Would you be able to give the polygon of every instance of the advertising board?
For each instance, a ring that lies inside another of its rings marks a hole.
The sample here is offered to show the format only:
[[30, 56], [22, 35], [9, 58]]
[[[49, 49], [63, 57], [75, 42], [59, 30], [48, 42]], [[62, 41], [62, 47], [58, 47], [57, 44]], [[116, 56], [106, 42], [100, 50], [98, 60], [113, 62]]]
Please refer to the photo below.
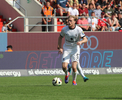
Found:
[[[0, 52], [0, 76], [18, 76], [43, 75], [63, 75], [64, 73], [61, 68], [61, 61], [62, 55], [60, 55], [59, 56], [58, 51], [24, 51], [22, 52]], [[82, 51], [81, 49], [80, 60], [80, 65], [82, 66], [84, 73], [89, 74], [97, 75], [102, 74], [117, 74], [122, 73], [122, 50], [109, 50], [111, 51], [105, 50], [100, 50], [96, 51], [92, 50]]]

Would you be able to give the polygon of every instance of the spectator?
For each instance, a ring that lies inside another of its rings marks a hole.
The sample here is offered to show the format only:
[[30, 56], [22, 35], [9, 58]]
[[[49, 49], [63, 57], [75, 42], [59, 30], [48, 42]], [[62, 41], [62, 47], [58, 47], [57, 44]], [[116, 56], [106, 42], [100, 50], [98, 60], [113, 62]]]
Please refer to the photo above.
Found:
[[116, 16], [115, 13], [112, 13], [112, 15], [111, 19], [108, 19], [108, 22], [111, 27], [110, 26], [110, 31], [118, 31], [119, 27], [119, 23], [116, 17], [114, 16]]
[[93, 8], [93, 4], [91, 2], [89, 5], [88, 12], [90, 17], [91, 16], [91, 12], [92, 13], [94, 9]]
[[78, 0], [79, 2], [80, 9], [85, 2], [87, 8], [88, 3], [87, 0]]
[[95, 3], [95, 1], [93, 0], [89, 0], [89, 4], [92, 3], [93, 5], [94, 10], [96, 8]]
[[72, 7], [71, 4], [71, 0], [67, 0], [67, 5], [65, 6], [69, 8], [70, 7]]
[[[78, 25], [79, 23], [79, 28], [80, 26], [83, 30], [84, 31], [90, 31], [90, 27], [87, 25], [89, 24], [86, 18], [84, 16], [86, 16], [82, 14], [81, 16], [82, 16], [77, 22]], [[83, 25], [83, 26], [82, 27], [82, 25]], [[86, 25], [86, 26], [85, 27], [85, 25]]]
[[8, 49], [4, 52], [13, 52], [12, 47], [13, 49], [12, 45], [8, 45], [7, 48]]
[[99, 4], [100, 5], [101, 4], [101, 0], [91, 0], [91, 2], [93, 5], [94, 9], [97, 7], [94, 5]]
[[107, 6], [106, 7], [107, 3], [106, 0], [102, 0], [101, 5], [101, 10], [103, 11]]
[[115, 7], [115, 13], [117, 14], [118, 13], [122, 13], [121, 5], [119, 3], [116, 9]]
[[97, 18], [101, 18], [101, 12], [103, 11], [101, 11], [99, 3], [96, 3], [96, 9], [94, 10], [95, 14], [95, 15]]
[[70, 15], [77, 16], [77, 19], [79, 14], [79, 13], [77, 9], [76, 8], [77, 4], [76, 6], [76, 3], [73, 3], [73, 7], [70, 7], [68, 10], [68, 17]]
[[81, 5], [85, 3], [87, 6], [88, 4], [87, 0], [77, 0], [79, 1], [79, 5], [80, 3]]
[[76, 3], [76, 7], [78, 10], [79, 6], [79, 1], [77, 0], [70, 0], [70, 4], [72, 8], [73, 7], [73, 3]]
[[88, 23], [91, 24], [92, 24], [92, 31], [95, 31], [97, 27], [98, 21], [99, 20], [95, 18], [95, 13], [93, 11], [91, 14], [92, 18], [88, 18]]
[[122, 27], [122, 13], [118, 13], [118, 17], [119, 27]]
[[117, 8], [117, 6], [119, 3], [122, 7], [122, 0], [112, 0], [114, 4], [115, 8]]
[[116, 0], [107, 0], [107, 3], [109, 3], [111, 8], [116, 7], [115, 5], [114, 7], [115, 1]]
[[[12, 32], [13, 24], [12, 23], [7, 26], [8, 30], [8, 32]], [[10, 17], [9, 16], [8, 23], [11, 22], [12, 18]]]
[[[57, 8], [57, 0], [50, 0], [50, 3], [51, 7], [56, 8]], [[43, 1], [47, 2], [45, 0]]]
[[80, 17], [81, 15], [88, 16], [88, 9], [86, 8], [86, 4], [84, 3], [83, 2], [82, 6], [83, 7], [78, 9]]
[[104, 12], [101, 13], [101, 17], [102, 18], [98, 19], [98, 30], [102, 31], [106, 31], [107, 30], [107, 26], [105, 22], [106, 22], [108, 21], [104, 18], [105, 14]]
[[[44, 7], [42, 7], [42, 11], [41, 12], [42, 16], [47, 17], [49, 17], [47, 21], [47, 18], [42, 18], [42, 25], [46, 25], [48, 22], [49, 25], [52, 24], [52, 18], [50, 17], [54, 16], [54, 10], [50, 5], [50, 1], [47, 1], [45, 6], [44, 4]], [[46, 26], [42, 26], [42, 31], [46, 31]], [[52, 27], [53, 26], [48, 26], [48, 31], [51, 31]]]
[[65, 6], [68, 5], [68, 0], [57, 0], [57, 9], [58, 7], [57, 12], [58, 14], [59, 12], [60, 16], [63, 16], [65, 14], [66, 15], [68, 10], [69, 9]]
[[108, 4], [107, 2], [107, 7], [104, 11], [105, 13], [105, 17], [106, 19], [111, 18], [112, 14], [114, 11], [111, 7], [109, 2]]
[[94, 0], [96, 5], [96, 3], [97, 3], [101, 4], [101, 0]]
[[7, 25], [6, 27], [7, 24], [5, 20], [3, 23], [2, 32], [8, 32]]
[[46, 1], [44, 0], [36, 0], [38, 1], [43, 5], [45, 5]]

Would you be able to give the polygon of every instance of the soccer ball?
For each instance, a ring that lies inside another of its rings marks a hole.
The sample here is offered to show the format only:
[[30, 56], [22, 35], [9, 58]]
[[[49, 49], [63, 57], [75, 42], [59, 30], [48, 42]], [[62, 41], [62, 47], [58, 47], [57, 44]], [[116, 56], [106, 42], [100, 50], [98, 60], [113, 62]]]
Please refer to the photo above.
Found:
[[56, 77], [52, 80], [52, 84], [55, 86], [61, 86], [62, 84], [62, 80], [60, 78]]

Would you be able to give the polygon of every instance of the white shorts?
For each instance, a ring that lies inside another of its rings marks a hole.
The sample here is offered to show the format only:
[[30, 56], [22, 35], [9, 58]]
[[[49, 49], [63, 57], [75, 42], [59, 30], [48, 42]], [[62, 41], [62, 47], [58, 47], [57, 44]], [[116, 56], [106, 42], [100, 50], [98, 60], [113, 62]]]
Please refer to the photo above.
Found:
[[71, 62], [77, 61], [78, 62], [79, 62], [80, 56], [80, 47], [78, 46], [76, 46], [71, 49], [65, 49], [63, 53], [62, 60], [62, 62], [66, 62], [69, 63], [71, 58]]

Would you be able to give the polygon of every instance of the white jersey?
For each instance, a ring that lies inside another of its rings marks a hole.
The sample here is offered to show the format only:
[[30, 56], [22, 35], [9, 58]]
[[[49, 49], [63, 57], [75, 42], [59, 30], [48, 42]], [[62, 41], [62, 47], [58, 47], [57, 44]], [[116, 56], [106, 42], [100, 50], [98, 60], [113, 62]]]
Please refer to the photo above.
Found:
[[92, 12], [94, 12], [96, 17], [101, 18], [101, 13], [103, 12], [99, 9], [96, 9]]
[[2, 28], [2, 32], [9, 30], [6, 28], [8, 27], [3, 26]]
[[70, 15], [78, 16], [79, 14], [78, 10], [75, 8], [74, 10], [71, 6], [68, 10], [69, 13], [70, 11]]
[[70, 29], [69, 26], [67, 26], [63, 27], [63, 28], [60, 34], [62, 37], [65, 37], [65, 42], [63, 48], [63, 49], [67, 48], [71, 49], [70, 48], [72, 49], [75, 45], [76, 46], [78, 45], [76, 43], [80, 40], [80, 36], [82, 39], [85, 35], [83, 31], [80, 27], [76, 25], [74, 29]]
[[96, 25], [98, 24], [98, 19], [94, 18], [93, 19], [89, 18], [88, 19], [88, 23], [91, 24], [92, 24], [92, 28], [96, 29]]

